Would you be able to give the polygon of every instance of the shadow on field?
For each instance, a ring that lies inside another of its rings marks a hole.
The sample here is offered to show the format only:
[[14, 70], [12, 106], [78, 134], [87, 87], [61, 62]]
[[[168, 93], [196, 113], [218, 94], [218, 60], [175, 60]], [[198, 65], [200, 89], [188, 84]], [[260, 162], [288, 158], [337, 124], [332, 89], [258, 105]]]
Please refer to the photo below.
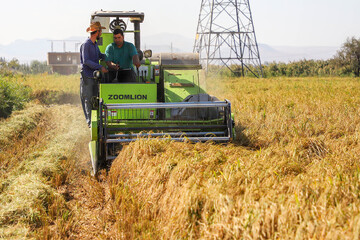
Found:
[[246, 128], [245, 126], [239, 125], [235, 125], [235, 130], [236, 136], [234, 141], [233, 142], [234, 145], [240, 146], [247, 147], [252, 150], [258, 150], [267, 146], [267, 144], [259, 142], [260, 141], [255, 141], [247, 136], [244, 132], [244, 131]]
[[[100, 161], [98, 172], [95, 176], [95, 177], [99, 182], [100, 180], [100, 176], [101, 176], [105, 173], [107, 174], [110, 170], [115, 159], [111, 160], [104, 160]], [[122, 150], [123, 150], [124, 146], [123, 144], [109, 144], [109, 148], [110, 152], [111, 155], [118, 156]], [[91, 167], [91, 159], [90, 161], [89, 159], [88, 164], [89, 169], [93, 169]]]
[[65, 91], [45, 90], [39, 90], [32, 93], [32, 99], [34, 99], [38, 101], [42, 104], [48, 105], [53, 104], [80, 104], [80, 98], [78, 94], [63, 92]]

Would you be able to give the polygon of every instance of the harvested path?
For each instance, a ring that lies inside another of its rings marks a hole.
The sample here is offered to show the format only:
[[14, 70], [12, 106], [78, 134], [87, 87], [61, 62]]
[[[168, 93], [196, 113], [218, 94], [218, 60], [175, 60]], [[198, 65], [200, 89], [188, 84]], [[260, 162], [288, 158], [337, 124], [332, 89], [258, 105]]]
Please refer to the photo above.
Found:
[[18, 239], [23, 238], [79, 239], [101, 239], [108, 234], [112, 226], [108, 218], [109, 212], [107, 203], [109, 199], [108, 189], [106, 181], [106, 172], [101, 173], [98, 180], [94, 179], [90, 174], [88, 143], [90, 136], [83, 117], [81, 107], [69, 104], [47, 106], [31, 104], [25, 110], [15, 113], [8, 119], [1, 122], [0, 133], [0, 178], [1, 182], [0, 195], [0, 238]]
[[96, 179], [90, 173], [89, 155], [87, 142], [82, 144], [79, 150], [80, 154], [72, 169], [72, 173], [69, 176], [68, 181], [64, 186], [64, 193], [67, 197], [67, 205], [71, 211], [72, 217], [68, 224], [72, 224], [67, 235], [70, 239], [120, 239], [118, 238], [113, 238], [114, 234], [113, 230], [114, 226], [114, 218], [111, 207], [111, 201], [107, 179], [107, 174], [106, 169], [102, 171]]

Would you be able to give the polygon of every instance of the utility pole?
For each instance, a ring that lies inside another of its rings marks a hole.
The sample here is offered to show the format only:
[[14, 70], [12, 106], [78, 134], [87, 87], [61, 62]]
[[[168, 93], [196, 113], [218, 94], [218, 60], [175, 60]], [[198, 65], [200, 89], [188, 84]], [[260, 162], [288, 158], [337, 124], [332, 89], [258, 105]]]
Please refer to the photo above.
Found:
[[193, 52], [199, 53], [200, 60], [207, 72], [214, 71], [219, 72], [222, 68], [226, 67], [236, 76], [251, 76], [262, 77], [263, 74], [258, 46], [256, 38], [249, 0], [202, 0], [197, 29], [195, 42]]

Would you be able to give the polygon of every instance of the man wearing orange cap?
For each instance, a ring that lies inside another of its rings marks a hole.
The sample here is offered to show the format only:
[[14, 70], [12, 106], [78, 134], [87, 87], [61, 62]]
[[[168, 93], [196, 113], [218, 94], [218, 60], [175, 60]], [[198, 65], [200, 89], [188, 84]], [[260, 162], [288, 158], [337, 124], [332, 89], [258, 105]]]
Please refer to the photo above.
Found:
[[106, 68], [99, 64], [99, 60], [105, 60], [106, 55], [101, 53], [97, 44], [97, 40], [99, 40], [102, 33], [102, 29], [106, 29], [98, 22], [92, 22], [86, 31], [90, 33], [90, 37], [81, 45], [80, 52], [80, 57], [82, 68], [81, 72], [80, 93], [81, 100], [82, 106], [86, 119], [88, 126], [90, 127], [91, 120], [92, 100], [96, 95], [97, 91], [97, 84], [93, 78], [93, 74], [95, 70], [100, 70], [104, 73], [109, 72]]

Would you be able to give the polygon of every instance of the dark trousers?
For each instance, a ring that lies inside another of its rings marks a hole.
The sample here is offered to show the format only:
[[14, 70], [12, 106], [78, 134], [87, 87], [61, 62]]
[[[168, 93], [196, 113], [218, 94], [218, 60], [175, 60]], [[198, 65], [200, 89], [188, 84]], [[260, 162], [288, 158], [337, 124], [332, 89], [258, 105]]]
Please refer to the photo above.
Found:
[[91, 120], [91, 112], [96, 99], [98, 90], [97, 91], [98, 86], [94, 79], [87, 77], [82, 73], [81, 72], [80, 85], [80, 94], [81, 102], [84, 113], [88, 126], [90, 126]]

